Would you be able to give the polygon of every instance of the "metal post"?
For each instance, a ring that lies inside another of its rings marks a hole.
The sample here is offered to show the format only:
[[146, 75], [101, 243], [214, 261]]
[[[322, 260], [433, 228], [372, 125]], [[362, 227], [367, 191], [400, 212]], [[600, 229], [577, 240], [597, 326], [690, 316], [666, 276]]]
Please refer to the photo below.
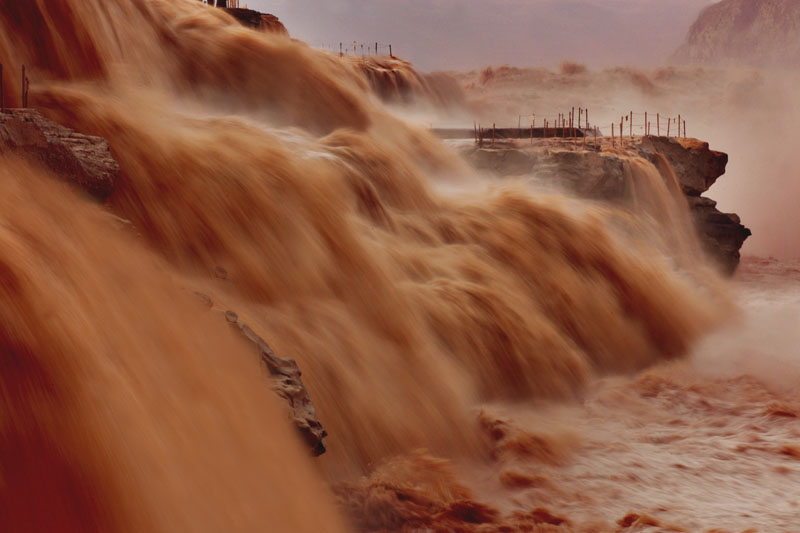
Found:
[[392, 46], [393, 45], [389, 44], [389, 48], [390, 54], [389, 53], [390, 58], [393, 58]]
[[22, 86], [21, 103], [21, 107], [25, 107], [24, 103], [25, 101], [25, 95], [24, 97], [25, 89], [25, 81], [26, 77], [25, 66], [23, 63], [22, 68]]
[[575, 136], [574, 125], [574, 118], [575, 116], [574, 111], [575, 111], [574, 107], [572, 107], [570, 117], [570, 126], [571, 136], [573, 137]]

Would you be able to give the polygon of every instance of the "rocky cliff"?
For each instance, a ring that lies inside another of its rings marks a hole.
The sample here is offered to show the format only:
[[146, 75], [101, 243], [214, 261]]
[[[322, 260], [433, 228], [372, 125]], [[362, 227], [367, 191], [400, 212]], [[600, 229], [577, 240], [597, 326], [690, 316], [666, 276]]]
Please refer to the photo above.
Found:
[[714, 64], [738, 63], [755, 66], [776, 66], [797, 68], [800, 64], [800, 0], [724, 0], [703, 10], [689, 31], [686, 41], [671, 58], [675, 63]]
[[622, 204], [631, 200], [631, 177], [625, 170], [625, 159], [638, 156], [656, 163], [657, 156], [663, 156], [672, 167], [685, 197], [701, 243], [706, 253], [725, 273], [732, 274], [737, 268], [743, 243], [752, 233], [742, 225], [738, 215], [724, 213], [718, 210], [714, 201], [702, 196], [725, 171], [728, 159], [727, 154], [711, 150], [708, 144], [695, 139], [681, 139], [662, 137], [646, 137], [637, 139], [634, 145], [624, 154], [615, 150], [575, 150], [570, 141], [541, 142], [531, 147], [512, 144], [480, 147], [472, 146], [463, 148], [462, 153], [474, 167], [500, 176], [523, 175], [535, 176], [538, 181], [565, 189], [580, 197]]
[[284, 35], [289, 35], [287, 30], [280, 20], [275, 15], [269, 14], [264, 14], [254, 10], [242, 8], [226, 8], [225, 11], [236, 19], [242, 24], [257, 30], [273, 32]]
[[108, 143], [102, 138], [81, 134], [48, 120], [33, 109], [12, 109], [0, 114], [0, 154], [9, 152], [48, 167], [56, 176], [101, 200], [109, 196], [113, 189], [119, 170], [119, 166], [111, 154]]

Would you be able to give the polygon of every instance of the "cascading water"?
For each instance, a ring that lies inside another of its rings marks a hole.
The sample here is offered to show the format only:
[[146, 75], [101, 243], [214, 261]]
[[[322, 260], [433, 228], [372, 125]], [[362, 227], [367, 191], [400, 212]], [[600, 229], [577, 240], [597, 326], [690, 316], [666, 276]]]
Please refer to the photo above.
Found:
[[[430, 522], [497, 516], [495, 509], [456, 505], [472, 497], [445, 464], [414, 450], [422, 448], [453, 461], [483, 461], [489, 446], [526, 450], [526, 440], [489, 444], [477, 407], [493, 402], [537, 402], [576, 397], [595, 376], [638, 369], [679, 356], [723, 314], [696, 293], [692, 282], [649, 254], [625, 248], [590, 207], [578, 216], [516, 185], [447, 196], [431, 184], [470, 173], [454, 154], [431, 137], [394, 118], [375, 101], [355, 67], [282, 36], [252, 32], [196, 1], [138, 0], [1, 0], [0, 59], [12, 69], [27, 64], [32, 82], [31, 105], [69, 127], [106, 138], [123, 171], [106, 209], [90, 204], [50, 181], [42, 168], [10, 159], [2, 160], [0, 227], [0, 340], [3, 346], [0, 421], [0, 515], [15, 517], [11, 530], [184, 531], [335, 531], [343, 526], [325, 482], [337, 483], [339, 497], [364, 527], [402, 526], [403, 516]], [[280, 352], [296, 358], [330, 437], [316, 473], [262, 383], [247, 348], [190, 296], [196, 289], [237, 312]], [[394, 483], [420, 490], [411, 516], [370, 491]], [[399, 459], [361, 481], [382, 462], [407, 454], [428, 469], [426, 481]], [[114, 229], [105, 209], [134, 223], [137, 237]], [[683, 216], [661, 198], [660, 209], [670, 217]], [[19, 94], [16, 80], [6, 79], [6, 94]], [[218, 266], [230, 273], [224, 282], [212, 276]], [[53, 512], [38, 513], [45, 498]]]

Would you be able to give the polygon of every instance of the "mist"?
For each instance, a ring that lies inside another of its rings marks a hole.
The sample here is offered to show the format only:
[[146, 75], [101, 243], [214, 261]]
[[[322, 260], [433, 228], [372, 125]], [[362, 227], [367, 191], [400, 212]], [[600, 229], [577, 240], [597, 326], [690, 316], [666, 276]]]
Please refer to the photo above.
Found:
[[596, 68], [620, 65], [649, 66], [662, 64], [684, 39], [689, 27], [701, 9], [714, 2], [703, 0], [494, 0], [482, 2], [458, 0], [410, 0], [399, 2], [388, 0], [365, 1], [361, 0], [250, 0], [248, 7], [278, 15], [294, 37], [316, 46], [337, 48], [340, 42], [391, 43], [395, 54], [412, 61], [420, 70], [466, 69], [499, 64], [512, 64], [521, 66], [552, 65], [564, 59], [574, 59]]

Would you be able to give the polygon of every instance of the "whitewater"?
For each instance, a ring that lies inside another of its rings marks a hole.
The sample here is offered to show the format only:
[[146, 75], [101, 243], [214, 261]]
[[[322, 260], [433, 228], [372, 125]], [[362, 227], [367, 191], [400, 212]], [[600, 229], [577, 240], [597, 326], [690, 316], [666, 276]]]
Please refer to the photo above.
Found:
[[[727, 530], [792, 531], [796, 526], [800, 404], [792, 384], [798, 308], [796, 268], [779, 262], [750, 260], [732, 283], [720, 279], [703, 260], [668, 164], [630, 163], [639, 205], [655, 216], [620, 230], [628, 214], [535, 191], [523, 182], [488, 184], [429, 132], [404, 122], [378, 100], [356, 65], [283, 36], [248, 30], [220, 11], [191, 0], [0, 0], [0, 57], [10, 73], [26, 65], [31, 73], [31, 106], [65, 126], [107, 139], [122, 172], [112, 196], [101, 205], [58, 183], [42, 165], [0, 153], [0, 516], [7, 531], [618, 531]], [[247, 343], [194, 296], [197, 291], [235, 311], [280, 353], [295, 358], [329, 436], [326, 455], [312, 459], [261, 375]], [[782, 317], [765, 340], [758, 325], [778, 306]], [[6, 78], [7, 106], [19, 106], [20, 80]]]

